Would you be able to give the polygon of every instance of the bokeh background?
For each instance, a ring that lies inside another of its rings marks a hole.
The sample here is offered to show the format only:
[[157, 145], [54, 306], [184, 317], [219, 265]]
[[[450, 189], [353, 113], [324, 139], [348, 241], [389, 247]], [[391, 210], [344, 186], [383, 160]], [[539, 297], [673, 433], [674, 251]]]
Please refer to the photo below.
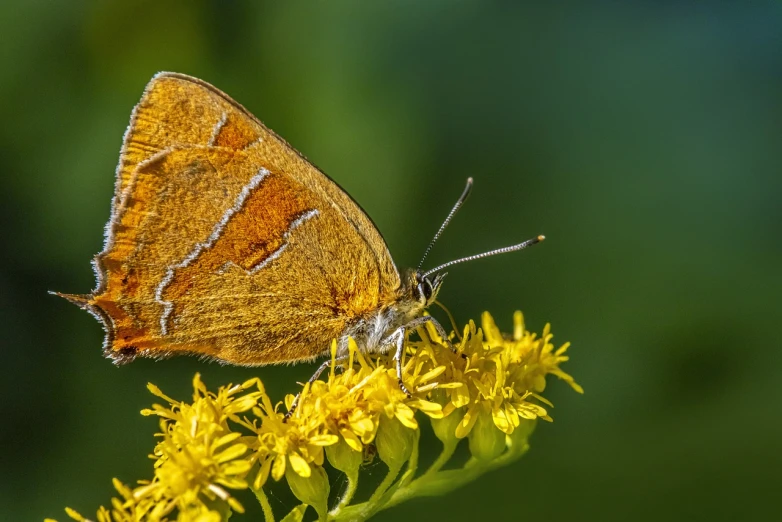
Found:
[[[550, 240], [535, 249], [453, 268], [441, 295], [461, 323], [489, 309], [509, 329], [512, 311], [520, 307], [535, 330], [551, 320], [556, 341], [572, 340], [572, 361], [565, 366], [587, 390], [579, 397], [561, 382], [550, 382], [555, 422], [536, 431], [528, 457], [444, 498], [417, 499], [378, 516], [376, 520], [712, 520], [780, 520], [782, 402], [780, 337], [782, 280], [782, 2], [558, 2], [548, 7], [508, 1], [279, 2], [199, 1], [78, 2], [41, 0], [0, 3], [0, 216], [3, 234], [0, 279], [2, 374], [0, 381], [0, 520], [64, 519], [65, 504], [89, 514], [112, 496], [111, 476], [129, 482], [149, 476], [155, 421], [137, 414], [153, 400], [144, 387], [151, 380], [175, 397], [187, 398], [193, 373], [199, 370], [210, 387], [259, 375], [278, 398], [311, 373], [313, 366], [252, 369], [223, 367], [186, 358], [115, 367], [101, 357], [102, 330], [90, 316], [45, 291], [87, 292], [94, 284], [89, 260], [101, 247], [120, 142], [132, 108], [150, 77], [160, 69], [184, 72], [207, 80], [236, 98], [338, 181], [375, 219], [400, 266], [414, 265], [469, 175], [476, 178], [474, 194], [430, 258], [431, 264], [545, 233]], [[295, 505], [282, 490], [271, 499], [278, 510]], [[437, 446], [430, 436], [423, 450], [433, 454]]]

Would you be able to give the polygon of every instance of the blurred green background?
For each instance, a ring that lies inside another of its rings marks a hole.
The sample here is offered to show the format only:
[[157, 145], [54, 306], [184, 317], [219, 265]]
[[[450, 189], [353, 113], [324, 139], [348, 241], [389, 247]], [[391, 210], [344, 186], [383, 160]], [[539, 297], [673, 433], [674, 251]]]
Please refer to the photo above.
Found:
[[[572, 341], [572, 361], [565, 366], [585, 388], [585, 396], [574, 395], [565, 384], [552, 381], [546, 395], [556, 404], [554, 424], [539, 426], [528, 457], [444, 498], [418, 499], [379, 515], [377, 520], [669, 520], [780, 520], [782, 401], [780, 340], [782, 276], [782, 2], [558, 2], [550, 7], [509, 1], [277, 2], [76, 2], [32, 0], [0, 4], [0, 217], [4, 236], [0, 288], [4, 377], [0, 381], [0, 520], [64, 519], [65, 504], [89, 514], [112, 496], [111, 476], [127, 482], [148, 477], [156, 422], [137, 413], [153, 401], [144, 386], [151, 380], [175, 397], [188, 398], [193, 373], [199, 370], [210, 387], [259, 375], [278, 399], [311, 373], [313, 366], [250, 369], [223, 367], [186, 358], [116, 367], [101, 357], [102, 328], [87, 314], [45, 291], [87, 292], [95, 285], [88, 260], [101, 248], [120, 143], [131, 110], [151, 76], [162, 69], [203, 77], [236, 98], [338, 181], [375, 219], [400, 267], [414, 265], [469, 175], [477, 180], [473, 195], [429, 259], [432, 264], [546, 233], [548, 241], [535, 249], [452, 268], [441, 295], [461, 323], [489, 309], [506, 330], [515, 309], [524, 309], [530, 327], [539, 330], [550, 320], [558, 342]], [[281, 511], [295, 504], [282, 490], [271, 501]], [[433, 456], [437, 446], [429, 436], [423, 450]]]

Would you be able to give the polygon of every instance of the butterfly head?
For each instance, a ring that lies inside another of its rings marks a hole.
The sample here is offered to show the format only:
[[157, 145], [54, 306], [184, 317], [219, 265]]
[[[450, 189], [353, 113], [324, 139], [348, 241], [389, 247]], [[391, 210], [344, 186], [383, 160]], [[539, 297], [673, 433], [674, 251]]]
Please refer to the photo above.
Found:
[[440, 273], [432, 275], [428, 275], [416, 270], [411, 273], [410, 286], [414, 300], [423, 308], [430, 306], [436, 299], [440, 288], [447, 273]]

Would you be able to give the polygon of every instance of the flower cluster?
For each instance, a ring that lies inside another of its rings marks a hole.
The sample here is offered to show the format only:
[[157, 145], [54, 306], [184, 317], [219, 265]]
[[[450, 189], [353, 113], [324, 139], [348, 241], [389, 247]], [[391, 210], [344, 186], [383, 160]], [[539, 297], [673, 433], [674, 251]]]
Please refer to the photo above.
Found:
[[[569, 346], [569, 342], [555, 350], [551, 341], [553, 337], [548, 323], [540, 337], [525, 330], [522, 312], [514, 313], [514, 328], [512, 336], [506, 336], [501, 333], [490, 314], [484, 313], [482, 317], [482, 328], [478, 329], [472, 321], [465, 327], [462, 340], [456, 353], [443, 352], [448, 359], [444, 376], [445, 384], [438, 387], [445, 398], [443, 414], [450, 417], [455, 411], [461, 418], [455, 428], [454, 435], [459, 438], [467, 437], [479, 422], [480, 427], [492, 423], [501, 433], [492, 433], [499, 442], [489, 444], [496, 450], [489, 450], [486, 458], [491, 459], [504, 449], [502, 434], [511, 435], [523, 420], [552, 420], [544, 406], [552, 404], [540, 395], [545, 389], [547, 375], [552, 374], [566, 381], [576, 392], [583, 393], [582, 389], [571, 376], [560, 369], [559, 365], [569, 359], [564, 354]], [[440, 341], [434, 328], [430, 327], [427, 333], [430, 337]], [[471, 446], [471, 450], [476, 454], [476, 447]]]
[[[551, 404], [541, 396], [550, 373], [582, 392], [571, 376], [560, 369], [568, 343], [555, 350], [548, 324], [540, 337], [525, 330], [521, 312], [515, 314], [513, 335], [503, 336], [488, 313], [483, 314], [481, 328], [470, 322], [455, 345], [439, 337], [433, 327], [421, 328], [418, 341], [407, 341], [402, 376], [411, 396], [401, 391], [392, 354], [366, 355], [350, 340], [348, 361], [336, 360], [336, 342], [331, 349], [332, 364], [327, 377], [304, 385], [292, 412], [295, 396], [287, 396], [283, 404], [274, 404], [258, 378], [210, 393], [196, 374], [192, 402], [175, 401], [151, 384], [149, 390], [167, 403], [141, 412], [160, 417], [160, 438], [151, 457], [155, 460], [154, 477], [131, 488], [115, 480], [119, 497], [112, 500], [111, 509], [101, 508], [96, 515], [99, 522], [140, 521], [181, 521], [216, 522], [244, 509], [230, 491], [251, 488], [259, 499], [267, 521], [275, 518], [263, 490], [270, 478], [275, 481], [285, 479], [295, 496], [302, 502], [285, 520], [300, 520], [307, 506], [314, 508], [320, 520], [364, 520], [376, 512], [418, 495], [443, 493], [521, 456], [527, 448], [527, 439], [537, 418], [550, 420], [546, 406]], [[352, 504], [366, 449], [373, 448], [388, 468], [388, 476], [368, 500]], [[419, 421], [428, 417], [438, 438], [443, 442], [443, 453], [427, 471], [416, 478]], [[324, 468], [325, 462], [346, 474], [348, 487], [331, 510], [328, 506], [330, 487]], [[472, 458], [457, 475], [441, 470], [462, 438], [468, 438]], [[74, 520], [88, 520], [69, 508], [67, 512]]]

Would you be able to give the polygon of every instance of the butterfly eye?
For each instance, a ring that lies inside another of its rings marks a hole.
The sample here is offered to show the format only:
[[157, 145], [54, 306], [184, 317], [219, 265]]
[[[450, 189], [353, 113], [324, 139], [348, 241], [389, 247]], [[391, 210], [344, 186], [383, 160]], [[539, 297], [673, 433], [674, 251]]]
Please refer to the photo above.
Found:
[[417, 278], [417, 285], [415, 286], [414, 295], [415, 299], [424, 306], [428, 306], [433, 301], [436, 294], [436, 290], [439, 285], [439, 279], [435, 278], [434, 282], [428, 278]]

